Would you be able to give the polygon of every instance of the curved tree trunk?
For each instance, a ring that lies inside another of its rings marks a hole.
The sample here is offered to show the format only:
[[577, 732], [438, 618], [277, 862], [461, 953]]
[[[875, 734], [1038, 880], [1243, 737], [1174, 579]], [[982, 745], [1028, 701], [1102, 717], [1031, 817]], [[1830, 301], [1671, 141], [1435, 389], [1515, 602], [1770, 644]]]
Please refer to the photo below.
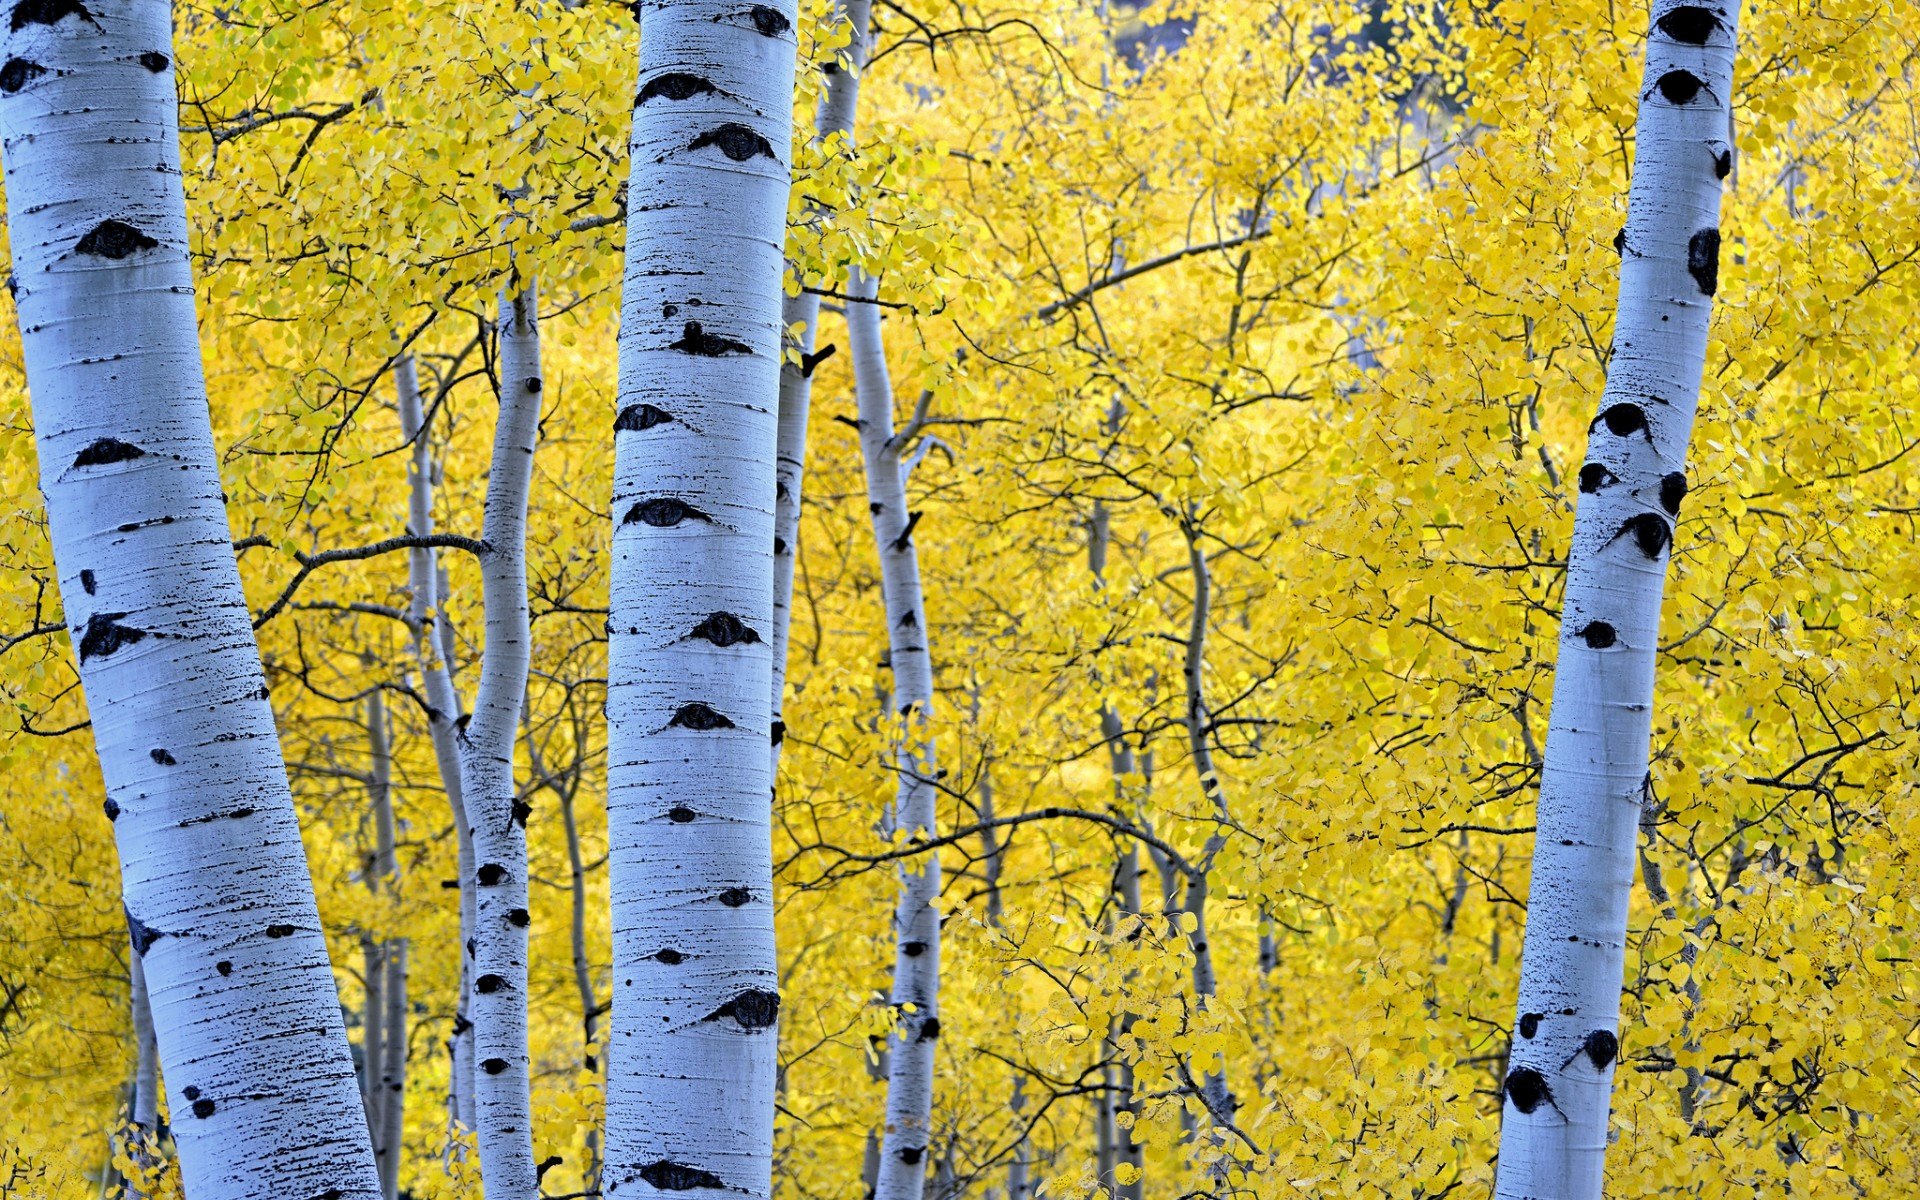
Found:
[[[931, 717], [935, 685], [914, 535], [917, 514], [909, 513], [899, 442], [895, 435], [892, 387], [883, 343], [876, 281], [856, 269], [850, 288], [847, 321], [855, 375], [859, 426], [871, 520], [881, 565], [882, 589], [894, 683], [891, 712], [902, 724], [894, 755], [898, 783], [893, 825], [910, 843], [931, 837], [936, 824], [936, 769]], [[901, 894], [895, 918], [896, 957], [890, 1001], [896, 1013], [896, 1033], [890, 1045], [886, 1121], [877, 1186], [877, 1200], [921, 1200], [930, 1141], [935, 1048], [939, 1030], [939, 992], [941, 864], [935, 852], [917, 859], [903, 859], [900, 871]]]
[[[412, 631], [414, 654], [427, 698], [429, 730], [440, 780], [450, 808], [456, 839], [460, 914], [461, 984], [448, 1046], [451, 1059], [450, 1115], [456, 1128], [473, 1128], [473, 1045], [468, 1003], [472, 976], [471, 955], [464, 950], [474, 925], [475, 863], [461, 784], [458, 723], [463, 711], [450, 672], [450, 630], [439, 614], [444, 594], [435, 550], [422, 547], [409, 550], [409, 626]], [[402, 432], [412, 446], [408, 465], [409, 499], [408, 531], [422, 538], [434, 533], [434, 469], [430, 431], [426, 426], [414, 359], [409, 355], [397, 361], [394, 373]]]
[[1718, 264], [1720, 183], [1732, 164], [1727, 137], [1736, 10], [1655, 0], [1624, 240], [1614, 350], [1580, 482], [1541, 790], [1516, 1025], [1507, 1077], [1495, 1196], [1511, 1200], [1597, 1200], [1602, 1191], [1628, 912], [1642, 799], [1649, 784], [1649, 740], [1660, 608], [1673, 523], [1686, 488], [1684, 464], [1701, 381]]
[[22, 4], [13, 7], [0, 116], [20, 325], [52, 542], [121, 857], [124, 910], [147, 983], [185, 1187], [198, 1200], [268, 1196], [376, 1197], [378, 1185], [345, 1029], [231, 541], [200, 364], [179, 156], [169, 3], [129, 0], [116, 5]]
[[713, 0], [674, 0], [643, 6], [620, 345], [607, 691], [610, 885], [614, 960], [603, 1183], [610, 1196], [706, 1189], [762, 1198], [770, 1195], [779, 995], [773, 924], [770, 811], [774, 505], [784, 232], [788, 190], [796, 10], [792, 0], [750, 7]]
[[526, 584], [526, 517], [543, 391], [534, 288], [529, 286], [501, 299], [498, 339], [499, 403], [483, 522], [484, 553], [480, 560], [486, 630], [473, 712], [460, 737], [461, 790], [475, 857], [471, 990], [467, 999], [473, 1028], [475, 1122], [484, 1184], [490, 1200], [534, 1200], [540, 1194], [533, 1155], [527, 1018], [528, 874], [525, 826], [529, 813], [515, 790], [515, 746], [530, 665], [530, 631]]
[[[818, 295], [804, 292], [782, 299], [782, 328], [800, 357], [798, 363], [783, 359], [780, 371], [774, 518], [774, 578], [772, 641], [772, 762], [776, 783], [784, 732], [784, 696], [791, 623], [791, 607], [802, 506], [802, 491], [810, 409], [811, 375], [816, 365], [833, 350], [816, 351], [820, 304]], [[840, 0], [839, 16], [848, 24], [852, 40], [832, 69], [818, 108], [815, 142], [823, 142], [835, 133], [850, 136], [854, 127], [860, 79], [866, 61], [871, 0]]]

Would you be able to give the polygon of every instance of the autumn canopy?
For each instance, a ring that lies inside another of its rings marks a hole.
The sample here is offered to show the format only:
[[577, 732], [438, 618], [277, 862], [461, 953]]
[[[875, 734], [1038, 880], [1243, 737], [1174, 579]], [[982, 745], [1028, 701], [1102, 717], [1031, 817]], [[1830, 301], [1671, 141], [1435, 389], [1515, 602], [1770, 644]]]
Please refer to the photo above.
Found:
[[1330, 0], [516, 0], [512, 1], [0, 0], [0, 132], [8, 271], [0, 366], [0, 1197], [226, 1200], [1206, 1200], [1722, 1197], [1888, 1200], [1920, 1193], [1920, 555], [1920, 9], [1912, 1], [1397, 4]]

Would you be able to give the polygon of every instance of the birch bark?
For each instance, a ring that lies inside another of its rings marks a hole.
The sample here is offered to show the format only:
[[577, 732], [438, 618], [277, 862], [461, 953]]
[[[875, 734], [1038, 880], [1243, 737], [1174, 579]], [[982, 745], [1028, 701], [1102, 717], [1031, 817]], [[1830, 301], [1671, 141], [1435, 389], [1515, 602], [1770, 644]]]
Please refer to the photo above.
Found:
[[[893, 752], [898, 780], [893, 825], [910, 843], [932, 837], [936, 822], [936, 764], [931, 718], [934, 678], [914, 532], [919, 515], [909, 511], [894, 420], [894, 399], [882, 335], [876, 280], [855, 269], [846, 316], [855, 377], [858, 420], [871, 522], [879, 555], [893, 685], [891, 712], [902, 724]], [[930, 1145], [934, 1057], [939, 1031], [939, 989], [941, 864], [933, 853], [901, 861], [901, 893], [895, 917], [896, 957], [890, 1001], [896, 1013], [896, 1032], [890, 1044], [886, 1119], [876, 1192], [877, 1200], [921, 1200], [926, 1176], [925, 1156]]]
[[378, 1186], [347, 1039], [227, 522], [199, 355], [171, 58], [171, 6], [161, 0], [128, 0], [125, 4], [23, 3], [13, 6], [0, 79], [0, 156], [4, 157], [17, 306], [52, 541], [120, 853], [124, 909], [148, 990], [185, 1187], [197, 1200], [266, 1196], [375, 1197]]
[[1735, 49], [1736, 7], [1654, 0], [1622, 257], [1613, 357], [1580, 480], [1541, 790], [1516, 1025], [1507, 1077], [1495, 1195], [1503, 1200], [1598, 1200], [1602, 1193], [1628, 912], [1642, 799], [1649, 783], [1649, 741], [1659, 617], [1672, 526], [1686, 489], [1685, 458], [1701, 382], [1718, 267], [1721, 185], [1733, 158], [1726, 138]]
[[[782, 300], [782, 329], [793, 339], [799, 362], [782, 360], [779, 385], [774, 523], [774, 577], [772, 651], [772, 765], [776, 782], [785, 729], [784, 696], [791, 623], [791, 607], [801, 513], [812, 373], [819, 361], [832, 351], [816, 352], [820, 305], [819, 296], [805, 291]], [[851, 41], [831, 71], [817, 113], [815, 143], [825, 142], [835, 134], [850, 138], [854, 128], [860, 80], [867, 59], [871, 0], [841, 0], [839, 16], [849, 26]]]
[[697, 1191], [770, 1196], [779, 996], [773, 930], [770, 828], [774, 507], [784, 234], [788, 189], [796, 10], [792, 0], [746, 6], [710, 0], [666, 0], [639, 8], [642, 31], [621, 326], [609, 631], [609, 855], [614, 960], [603, 1187], [610, 1196]]
[[536, 1200], [540, 1190], [533, 1156], [527, 1016], [528, 874], [525, 825], [530, 813], [515, 790], [515, 746], [530, 665], [530, 632], [526, 578], [526, 517], [543, 390], [534, 288], [528, 286], [501, 298], [498, 330], [499, 404], [483, 519], [481, 568], [485, 638], [473, 711], [459, 739], [461, 789], [475, 860], [469, 1008], [473, 1029], [475, 1123], [484, 1185], [491, 1200]]

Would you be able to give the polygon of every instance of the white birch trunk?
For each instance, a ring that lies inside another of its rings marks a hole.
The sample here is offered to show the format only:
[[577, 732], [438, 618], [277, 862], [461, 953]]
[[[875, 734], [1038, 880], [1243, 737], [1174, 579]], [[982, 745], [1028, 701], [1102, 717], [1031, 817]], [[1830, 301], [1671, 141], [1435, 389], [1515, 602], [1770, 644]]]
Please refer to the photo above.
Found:
[[[450, 1116], [456, 1128], [473, 1128], [474, 1065], [472, 1030], [468, 999], [472, 981], [471, 954], [465, 949], [474, 925], [475, 861], [461, 784], [458, 722], [463, 712], [451, 675], [446, 623], [439, 615], [444, 593], [435, 550], [420, 546], [409, 551], [409, 619], [415, 657], [429, 706], [429, 730], [440, 780], [448, 802], [456, 836], [461, 982], [448, 1048], [451, 1060]], [[402, 433], [412, 445], [408, 464], [410, 533], [423, 538], [434, 533], [434, 469], [430, 431], [426, 426], [414, 358], [407, 356], [397, 361], [394, 374]]]
[[642, 28], [619, 358], [609, 633], [609, 854], [614, 958], [603, 1186], [609, 1197], [692, 1191], [770, 1196], [779, 996], [773, 929], [770, 811], [774, 505], [784, 232], [788, 190], [796, 10], [792, 0], [749, 6], [707, 0], [666, 0], [639, 8]]
[[1504, 1090], [1504, 1114], [1495, 1194], [1503, 1200], [1598, 1200], [1602, 1191], [1628, 913], [1641, 802], [1649, 780], [1649, 739], [1660, 608], [1672, 528], [1685, 488], [1684, 463], [1701, 382], [1718, 261], [1721, 182], [1732, 164], [1726, 137], [1734, 55], [1735, 4], [1704, 7], [1654, 0], [1624, 241], [1614, 348], [1599, 416], [1592, 427], [1569, 557], [1561, 636], [1541, 788], [1516, 1027]]
[[[385, 1199], [395, 1200], [402, 1147], [400, 1141], [404, 1104], [404, 1076], [407, 1051], [405, 1015], [408, 1006], [406, 939], [388, 937], [374, 942], [368, 957], [364, 1052], [364, 1084], [370, 1133]], [[371, 754], [371, 795], [376, 833], [376, 849], [368, 880], [371, 890], [391, 896], [397, 892], [398, 874], [396, 824], [392, 802], [392, 763], [388, 719], [382, 691], [375, 689], [367, 697], [367, 719]]]
[[405, 1083], [409, 1048], [407, 1021], [409, 1009], [408, 976], [408, 941], [402, 937], [388, 940], [385, 949], [384, 1011], [384, 1052], [379, 1080], [383, 1095], [380, 1111], [380, 1125], [373, 1133], [384, 1200], [397, 1200], [400, 1169], [404, 1156]]
[[[811, 373], [827, 352], [816, 353], [820, 303], [818, 295], [806, 292], [782, 300], [782, 327], [799, 354], [799, 363], [782, 360], [779, 385], [774, 523], [774, 579], [772, 642], [772, 763], [776, 783], [785, 730], [784, 696], [791, 623], [791, 607], [802, 506], [802, 491], [810, 409]], [[816, 142], [822, 142], [835, 133], [850, 136], [854, 128], [860, 79], [867, 56], [871, 0], [841, 0], [839, 15], [848, 25], [853, 39], [831, 71], [816, 117]]]
[[[934, 836], [938, 792], [931, 718], [935, 683], [913, 530], [918, 516], [909, 512], [894, 424], [894, 397], [883, 343], [876, 281], [855, 270], [846, 317], [855, 376], [859, 427], [871, 521], [879, 557], [893, 681], [891, 715], [903, 724], [893, 752], [898, 779], [893, 826], [910, 844]], [[896, 1033], [890, 1045], [886, 1121], [876, 1193], [878, 1200], [921, 1200], [924, 1190], [930, 1141], [935, 1048], [939, 1030], [939, 989], [941, 864], [935, 852], [901, 862], [901, 893], [895, 919], [896, 957], [890, 1001], [896, 1013]]]
[[515, 747], [530, 665], [530, 624], [526, 588], [526, 517], [543, 390], [534, 288], [501, 297], [498, 330], [499, 400], [482, 531], [486, 549], [480, 561], [486, 631], [473, 710], [459, 739], [461, 791], [475, 859], [469, 1007], [473, 1039], [475, 1121], [483, 1182], [490, 1200], [536, 1200], [539, 1192], [533, 1153], [527, 1018], [528, 874], [525, 825], [529, 815], [515, 788]]
[[73, 0], [34, 0], [13, 5], [0, 80], [0, 117], [19, 318], [53, 547], [120, 852], [123, 901], [148, 988], [185, 1188], [197, 1200], [269, 1196], [375, 1197], [378, 1186], [345, 1029], [231, 542], [201, 371], [180, 168], [169, 3], [153, 0], [85, 6]]

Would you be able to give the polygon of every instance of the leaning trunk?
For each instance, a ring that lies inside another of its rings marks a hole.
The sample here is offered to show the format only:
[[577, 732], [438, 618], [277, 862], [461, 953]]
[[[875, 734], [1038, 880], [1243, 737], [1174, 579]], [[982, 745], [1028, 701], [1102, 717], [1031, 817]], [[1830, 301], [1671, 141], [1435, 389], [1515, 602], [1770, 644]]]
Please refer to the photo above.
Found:
[[199, 356], [171, 59], [171, 6], [161, 0], [130, 0], [116, 5], [18, 4], [13, 9], [0, 117], [19, 318], [53, 549], [120, 852], [124, 908], [149, 995], [185, 1188], [197, 1200], [267, 1196], [375, 1197], [378, 1185], [341, 1012], [231, 541]]
[[773, 928], [770, 802], [775, 463], [784, 233], [788, 190], [796, 8], [791, 0], [749, 7], [709, 0], [642, 5], [640, 81], [633, 117], [629, 220], [619, 357], [607, 687], [609, 856], [614, 961], [603, 1180], [606, 1191], [720, 1189], [752, 1197], [770, 1196], [779, 998]]
[[1731, 167], [1727, 104], [1733, 79], [1735, 5], [1712, 8], [1655, 0], [1622, 254], [1617, 320], [1600, 415], [1592, 425], [1568, 564], [1560, 645], [1542, 779], [1516, 1026], [1506, 1084], [1495, 1196], [1510, 1200], [1597, 1200], [1602, 1191], [1629, 904], [1641, 801], [1650, 784], [1649, 743], [1660, 608], [1673, 521], [1686, 488], [1685, 459], [1701, 381], [1718, 263], [1721, 180]]
[[[436, 554], [430, 547], [417, 547], [409, 551], [409, 595], [408, 622], [428, 704], [429, 731], [441, 783], [449, 805], [456, 837], [461, 983], [448, 1045], [451, 1058], [450, 1116], [456, 1128], [472, 1129], [474, 1112], [473, 1043], [468, 1001], [472, 980], [471, 957], [465, 948], [474, 925], [475, 862], [461, 785], [458, 722], [462, 714], [458, 694], [451, 679], [450, 655], [442, 651], [451, 639], [435, 636], [450, 629], [439, 613], [445, 596]], [[431, 431], [426, 425], [414, 359], [410, 355], [397, 362], [394, 373], [402, 432], [412, 445], [409, 461], [409, 533], [422, 539], [434, 533], [433, 465]]]

